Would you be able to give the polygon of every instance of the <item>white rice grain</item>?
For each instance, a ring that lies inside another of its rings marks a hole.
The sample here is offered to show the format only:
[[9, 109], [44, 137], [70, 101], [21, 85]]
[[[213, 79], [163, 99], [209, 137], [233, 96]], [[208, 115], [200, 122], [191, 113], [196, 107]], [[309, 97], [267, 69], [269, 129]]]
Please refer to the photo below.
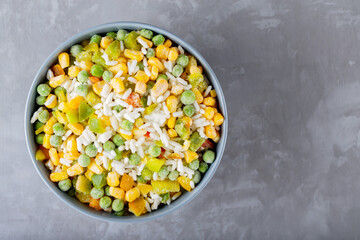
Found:
[[212, 87], [210, 84], [205, 91], [204, 93], [204, 97], [207, 97], [210, 92], [212, 88]]

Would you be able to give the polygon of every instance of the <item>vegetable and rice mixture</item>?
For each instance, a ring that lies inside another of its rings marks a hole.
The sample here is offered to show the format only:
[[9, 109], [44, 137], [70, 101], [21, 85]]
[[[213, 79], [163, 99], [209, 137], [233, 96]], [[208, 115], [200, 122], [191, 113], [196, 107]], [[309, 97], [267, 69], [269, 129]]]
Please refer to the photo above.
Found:
[[69, 52], [63, 52], [58, 55], [58, 62], [47, 71], [47, 82], [38, 85], [36, 103], [40, 106], [31, 119], [34, 124], [37, 143], [39, 147], [36, 153], [36, 159], [43, 162], [50, 171], [50, 179], [58, 184], [59, 188], [95, 209], [111, 212], [120, 216], [130, 212], [138, 216], [156, 209], [162, 204], [169, 204], [181, 195], [182, 191], [191, 191], [200, 182], [201, 178], [215, 158], [215, 145], [220, 139], [220, 126], [225, 120], [217, 108], [216, 92], [206, 79], [201, 66], [197, 65], [197, 60], [162, 35], [155, 35], [151, 30], [144, 29], [137, 31], [120, 30], [116, 33], [111, 31], [104, 36], [95, 35], [80, 44], [73, 45]]

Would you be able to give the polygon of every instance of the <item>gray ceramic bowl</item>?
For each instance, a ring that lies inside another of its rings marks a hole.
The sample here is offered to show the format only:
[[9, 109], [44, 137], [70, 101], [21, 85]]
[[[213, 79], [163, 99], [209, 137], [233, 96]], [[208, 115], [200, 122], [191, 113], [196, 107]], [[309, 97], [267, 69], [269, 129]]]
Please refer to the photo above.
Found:
[[[194, 48], [177, 36], [163, 29], [151, 25], [134, 22], [117, 22], [113, 23], [109, 23], [93, 27], [75, 35], [56, 48], [45, 61], [36, 75], [29, 91], [25, 111], [25, 133], [28, 150], [36, 170], [42, 179], [52, 192], [67, 204], [73, 208], [84, 214], [98, 219], [116, 222], [136, 222], [154, 219], [158, 217], [163, 216], [183, 206], [189, 202], [203, 190], [214, 174], [220, 163], [225, 147], [228, 128], [228, 118], [225, 100], [221, 87], [215, 74], [204, 58]], [[36, 96], [36, 89], [37, 85], [45, 81], [47, 70], [57, 61], [57, 56], [60, 52], [67, 51], [73, 45], [91, 37], [94, 34], [102, 34], [120, 29], [136, 30], [146, 28], [163, 35], [170, 39], [177, 44], [180, 44], [185, 50], [195, 57], [203, 67], [204, 71], [217, 93], [218, 103], [221, 112], [224, 116], [225, 120], [221, 128], [221, 139], [217, 145], [216, 154], [216, 160], [213, 162], [203, 178], [193, 191], [185, 193], [174, 202], [157, 210], [139, 217], [131, 216], [125, 216], [119, 217], [107, 212], [97, 211], [80, 202], [75, 198], [69, 196], [58, 188], [57, 185], [49, 180], [49, 172], [42, 162], [35, 160], [35, 154], [37, 147], [34, 138], [34, 128], [30, 121], [32, 115], [35, 110], [36, 106], [35, 100]]]

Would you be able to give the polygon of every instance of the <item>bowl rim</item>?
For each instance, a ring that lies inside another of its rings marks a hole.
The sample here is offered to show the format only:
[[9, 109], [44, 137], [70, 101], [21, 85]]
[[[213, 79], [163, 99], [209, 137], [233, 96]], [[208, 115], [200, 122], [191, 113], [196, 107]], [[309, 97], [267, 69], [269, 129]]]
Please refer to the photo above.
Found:
[[[120, 21], [118, 22], [111, 22], [91, 27], [80, 32], [72, 36], [62, 43], [54, 50], [48, 56], [41, 66], [34, 78], [29, 90], [25, 106], [24, 125], [25, 136], [27, 148], [35, 168], [40, 177], [53, 193], [70, 207], [86, 215], [99, 220], [114, 222], [125, 222], [123, 223], [141, 222], [155, 219], [173, 212], [184, 206], [197, 196], [205, 187], [213, 176], [221, 161], [225, 149], [228, 131], [228, 117], [225, 98], [220, 84], [214, 72], [203, 56], [193, 47], [188, 43], [176, 35], [162, 28], [149, 24], [131, 21]], [[146, 28], [161, 34], [180, 45], [200, 62], [210, 82], [217, 92], [217, 98], [219, 103], [219, 107], [224, 117], [224, 122], [221, 127], [221, 137], [216, 150], [216, 159], [210, 166], [208, 170], [200, 182], [193, 191], [184, 193], [181, 197], [169, 205], [147, 214], [138, 217], [134, 216], [126, 216], [118, 217], [111, 214], [94, 210], [83, 204], [77, 199], [70, 197], [59, 189], [40, 169], [39, 163], [45, 168], [43, 163], [35, 159], [35, 139], [30, 137], [33, 136], [33, 128], [30, 120], [33, 113], [34, 104], [30, 104], [35, 99], [34, 95], [38, 84], [44, 81], [45, 75], [47, 70], [53, 63], [58, 54], [62, 51], [68, 50], [71, 45], [78, 43], [94, 34], [102, 34], [109, 31], [117, 29], [141, 29]]]

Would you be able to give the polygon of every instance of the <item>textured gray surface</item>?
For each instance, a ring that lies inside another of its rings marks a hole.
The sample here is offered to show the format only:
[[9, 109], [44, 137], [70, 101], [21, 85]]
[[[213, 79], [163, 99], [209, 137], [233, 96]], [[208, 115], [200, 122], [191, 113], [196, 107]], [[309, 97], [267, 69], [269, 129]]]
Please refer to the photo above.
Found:
[[[358, 136], [360, 125], [360, 94], [359, 69], [360, 35], [358, 31], [360, 24], [360, 3], [350, 0], [298, 0], [184, 1], [107, 1], [24, 1], [2, 0], [0, 4], [0, 67], [2, 87], [0, 91], [1, 158], [0, 177], [0, 239], [93, 239], [145, 238], [154, 239], [219, 239], [360, 239], [360, 143]], [[222, 163], [214, 177], [201, 194], [183, 209], [155, 221], [136, 224], [116, 224], [94, 220], [74, 211], [54, 196], [37, 175], [26, 150], [23, 129], [23, 113], [26, 95], [36, 71], [51, 51], [70, 36], [93, 25], [119, 20], [131, 20], [145, 22], [162, 27], [182, 37], [199, 50], [213, 67], [220, 81], [227, 99], [230, 121], [228, 144]]]

